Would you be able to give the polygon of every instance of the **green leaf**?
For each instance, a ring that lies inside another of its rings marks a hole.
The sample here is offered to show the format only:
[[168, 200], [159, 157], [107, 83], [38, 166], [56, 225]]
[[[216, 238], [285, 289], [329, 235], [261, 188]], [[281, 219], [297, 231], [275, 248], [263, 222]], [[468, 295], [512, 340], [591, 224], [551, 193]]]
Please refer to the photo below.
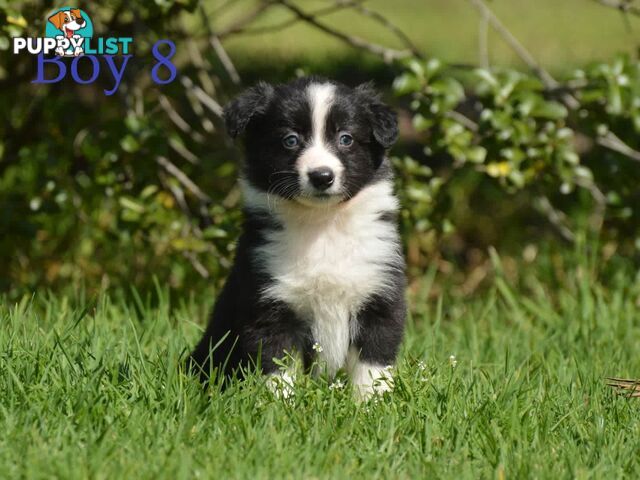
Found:
[[121, 196], [118, 200], [120, 205], [125, 209], [130, 210], [137, 213], [144, 213], [145, 207], [141, 204], [132, 198], [125, 196]]
[[531, 116], [552, 120], [558, 120], [566, 118], [568, 114], [567, 108], [563, 105], [557, 102], [549, 101], [545, 101], [539, 103], [535, 105], [531, 112]]

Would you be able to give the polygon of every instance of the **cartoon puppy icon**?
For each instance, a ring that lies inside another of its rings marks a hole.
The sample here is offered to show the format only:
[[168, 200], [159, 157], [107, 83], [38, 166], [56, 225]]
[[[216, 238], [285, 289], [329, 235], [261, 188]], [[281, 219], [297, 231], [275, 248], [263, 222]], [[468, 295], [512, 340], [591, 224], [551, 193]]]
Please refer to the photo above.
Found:
[[[82, 16], [80, 9], [71, 9], [67, 10], [59, 11], [47, 19], [52, 23], [55, 27], [63, 33], [65, 38], [81, 38], [76, 32], [82, 28], [86, 27], [87, 23]], [[80, 46], [76, 46], [72, 53], [75, 57], [83, 54], [83, 48]], [[66, 53], [62, 47], [57, 47], [56, 52], [59, 56], [64, 56]], [[71, 52], [68, 53], [70, 56]]]

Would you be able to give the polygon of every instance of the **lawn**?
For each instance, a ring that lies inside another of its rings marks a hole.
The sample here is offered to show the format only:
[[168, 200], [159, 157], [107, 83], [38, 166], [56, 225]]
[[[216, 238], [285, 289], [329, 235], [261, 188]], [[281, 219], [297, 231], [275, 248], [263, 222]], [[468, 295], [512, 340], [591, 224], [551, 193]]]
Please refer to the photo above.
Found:
[[[625, 20], [616, 9], [605, 8], [592, 0], [494, 0], [488, 3], [492, 9], [522, 43], [544, 66], [557, 73], [563, 73], [592, 61], [609, 59], [618, 52], [635, 53], [640, 43], [640, 19], [631, 16]], [[438, 57], [448, 62], [477, 64], [479, 60], [478, 39], [479, 15], [467, 0], [368, 0], [365, 5], [380, 13], [403, 30], [426, 55]], [[304, 24], [299, 23], [288, 28], [266, 34], [231, 37], [225, 43], [235, 61], [245, 69], [256, 63], [264, 63], [274, 68], [281, 68], [281, 62], [298, 62], [328, 71], [336, 60], [347, 54], [360, 54], [341, 42]], [[321, 21], [334, 28], [384, 45], [396, 47], [401, 46], [391, 34], [374, 21], [350, 11], [340, 11], [321, 18]], [[207, 3], [214, 28], [222, 29], [251, 10], [254, 0], [239, 0], [231, 3], [223, 0]], [[497, 34], [492, 32], [489, 37], [489, 51], [492, 64], [523, 66], [519, 59]], [[280, 7], [272, 10], [250, 26], [261, 28], [280, 24], [292, 16]], [[332, 3], [326, 0], [303, 0], [296, 3], [309, 12], [325, 8]]]
[[411, 316], [396, 379], [396, 390], [375, 402], [354, 404], [348, 387], [322, 379], [301, 378], [290, 400], [276, 398], [257, 377], [221, 393], [215, 388], [204, 394], [193, 379], [178, 372], [179, 358], [198, 337], [209, 302], [170, 299], [162, 290], [148, 299], [122, 300], [116, 293], [93, 301], [39, 294], [16, 305], [0, 304], [0, 476], [7, 478], [345, 478], [594, 478], [637, 477], [640, 472], [640, 401], [617, 396], [605, 386], [604, 376], [640, 374], [638, 296], [633, 278], [620, 274], [608, 289], [597, 285], [582, 268], [564, 278], [564, 287], [553, 290], [532, 279], [523, 291], [516, 291], [499, 275], [490, 289], [468, 300], [430, 294], [431, 276], [417, 283], [410, 294]]

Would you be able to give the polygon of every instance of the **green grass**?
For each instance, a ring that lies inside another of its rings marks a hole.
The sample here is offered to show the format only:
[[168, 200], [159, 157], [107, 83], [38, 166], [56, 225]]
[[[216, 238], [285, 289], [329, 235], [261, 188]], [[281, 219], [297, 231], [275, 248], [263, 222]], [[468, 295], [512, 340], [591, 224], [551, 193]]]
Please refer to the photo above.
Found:
[[[555, 72], [563, 72], [595, 60], [608, 60], [617, 52], [634, 53], [640, 43], [640, 19], [631, 16], [626, 22], [617, 10], [602, 7], [592, 0], [492, 0], [489, 5], [521, 42], [545, 66]], [[365, 5], [383, 14], [402, 29], [423, 52], [449, 62], [478, 64], [478, 13], [467, 0], [368, 0]], [[256, 63], [265, 63], [274, 68], [281, 68], [281, 63], [322, 64], [326, 70], [340, 57], [355, 52], [348, 45], [306, 25], [298, 24], [290, 28], [269, 34], [231, 37], [225, 44], [235, 60], [245, 69]], [[399, 43], [376, 23], [353, 12], [343, 11], [321, 18], [324, 22], [345, 32], [388, 46], [398, 47]], [[254, 0], [241, 0], [234, 2], [232, 8], [218, 10], [224, 0], [208, 3], [215, 28], [223, 28], [250, 10]], [[498, 35], [492, 32], [489, 38], [490, 61], [495, 65], [524, 65]], [[268, 14], [254, 23], [253, 27], [277, 25], [291, 16], [285, 9], [272, 9]], [[326, 7], [329, 2], [325, 0], [307, 0], [296, 2], [308, 12]]]
[[[610, 290], [591, 285], [585, 271], [579, 271], [553, 292], [538, 282], [530, 282], [526, 293], [518, 294], [499, 277], [489, 291], [470, 300], [441, 297], [426, 302], [431, 283], [427, 277], [411, 293], [411, 319], [398, 370], [395, 391], [376, 402], [355, 404], [348, 388], [329, 387], [327, 380], [302, 377], [291, 401], [275, 398], [258, 377], [224, 392], [203, 393], [195, 381], [178, 371], [179, 358], [197, 338], [208, 307], [192, 301], [170, 302], [167, 293], [159, 293], [155, 306], [146, 301], [128, 302], [104, 295], [95, 303], [41, 294], [15, 305], [0, 305], [0, 476], [7, 478], [385, 478], [595, 478], [638, 477], [640, 438], [640, 401], [615, 396], [602, 382], [605, 375], [639, 375], [640, 369], [637, 291], [632, 294], [633, 279], [622, 276]], [[450, 355], [456, 355], [457, 367], [450, 365]]]

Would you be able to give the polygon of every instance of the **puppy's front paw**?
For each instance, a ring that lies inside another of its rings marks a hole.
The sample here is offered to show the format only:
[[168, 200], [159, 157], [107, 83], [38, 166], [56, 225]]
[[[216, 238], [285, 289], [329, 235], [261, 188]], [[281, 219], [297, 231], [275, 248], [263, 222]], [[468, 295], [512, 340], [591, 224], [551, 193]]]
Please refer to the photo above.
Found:
[[392, 366], [386, 366], [374, 365], [358, 361], [351, 373], [352, 382], [353, 382], [356, 399], [360, 401], [366, 401], [375, 395], [382, 395], [384, 392], [391, 391], [393, 387]]
[[84, 54], [83, 49], [80, 47], [76, 47], [74, 51], [74, 56], [80, 56]]
[[64, 56], [65, 54], [65, 52], [63, 48], [61, 47], [59, 47], [55, 49], [55, 53], [60, 56]]
[[276, 397], [287, 399], [293, 396], [294, 392], [293, 388], [295, 377], [294, 373], [284, 370], [283, 371], [277, 372], [270, 375], [266, 382], [267, 386]]

